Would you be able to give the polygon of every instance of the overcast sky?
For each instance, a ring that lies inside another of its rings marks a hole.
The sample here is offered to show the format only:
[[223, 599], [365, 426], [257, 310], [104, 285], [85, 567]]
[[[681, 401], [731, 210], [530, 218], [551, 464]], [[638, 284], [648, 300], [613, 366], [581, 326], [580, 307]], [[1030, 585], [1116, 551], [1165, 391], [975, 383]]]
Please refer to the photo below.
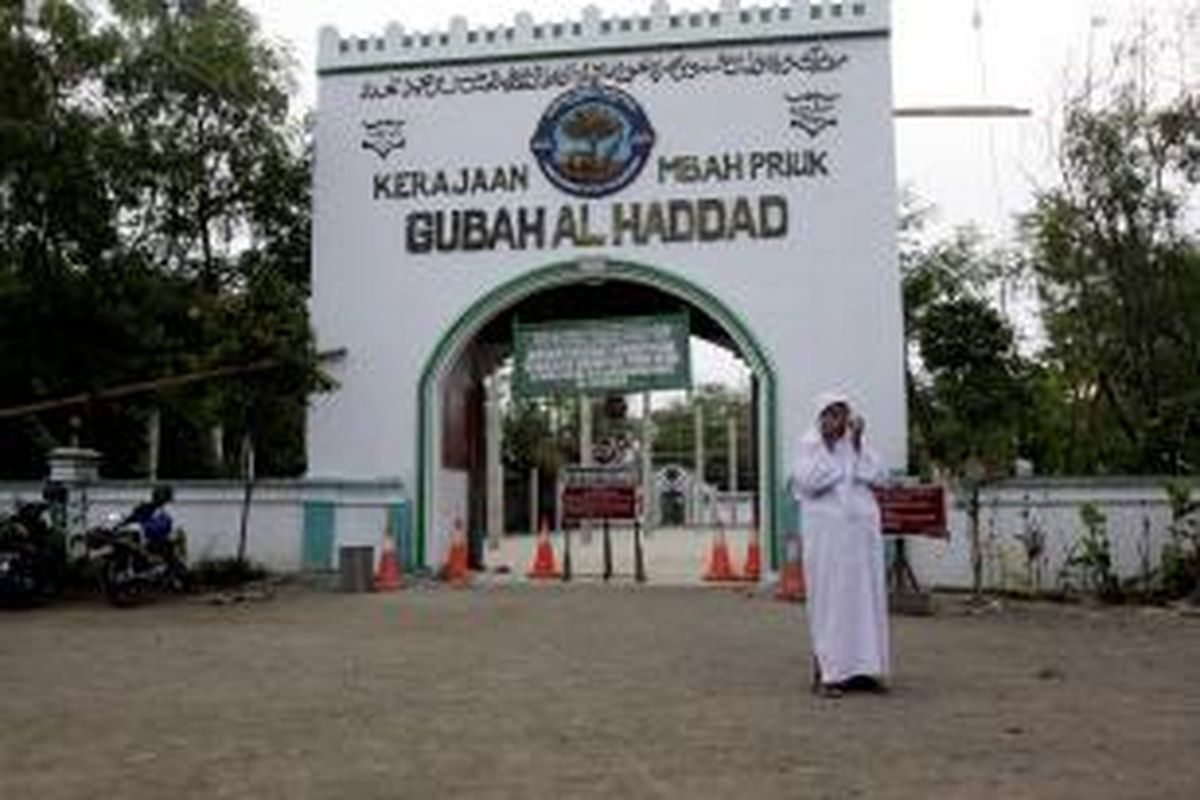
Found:
[[[939, 104], [994, 103], [1029, 107], [1034, 115], [1022, 120], [897, 120], [898, 181], [939, 207], [942, 229], [971, 221], [998, 238], [1010, 234], [1012, 216], [1028, 208], [1032, 187], [1050, 181], [1049, 154], [1056, 107], [1068, 86], [1080, 84], [1090, 61], [1096, 74], [1103, 70], [1114, 38], [1128, 32], [1132, 20], [1149, 14], [1165, 26], [1179, 23], [1180, 0], [893, 0], [893, 45], [895, 101], [898, 107]], [[578, 18], [586, 5], [596, 4], [607, 14], [644, 13], [651, 0], [459, 0], [373, 2], [369, 0], [245, 0], [269, 37], [289, 43], [298, 61], [303, 101], [311, 106], [314, 90], [314, 57], [317, 32], [322, 25], [335, 25], [342, 34], [379, 34], [393, 20], [414, 31], [445, 30], [452, 16], [465, 15], [471, 27], [509, 24], [518, 11], [528, 10], [540, 21]], [[675, 0], [672, 10], [719, 7], [719, 1]]]

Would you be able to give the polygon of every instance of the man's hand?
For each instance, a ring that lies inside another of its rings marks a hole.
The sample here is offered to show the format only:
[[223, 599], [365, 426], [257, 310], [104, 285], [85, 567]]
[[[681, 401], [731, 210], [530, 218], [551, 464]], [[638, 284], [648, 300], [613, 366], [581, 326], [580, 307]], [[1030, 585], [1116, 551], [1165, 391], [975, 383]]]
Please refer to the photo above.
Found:
[[855, 414], [850, 417], [847, 425], [852, 444], [856, 451], [861, 451], [863, 436], [865, 429], [865, 421], [862, 416]]

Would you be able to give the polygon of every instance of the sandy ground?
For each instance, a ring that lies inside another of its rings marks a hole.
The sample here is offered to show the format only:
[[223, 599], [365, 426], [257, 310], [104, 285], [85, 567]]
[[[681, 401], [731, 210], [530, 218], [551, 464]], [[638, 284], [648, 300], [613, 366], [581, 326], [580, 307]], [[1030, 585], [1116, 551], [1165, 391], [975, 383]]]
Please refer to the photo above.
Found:
[[892, 618], [897, 670], [891, 695], [821, 700], [808, 695], [804, 609], [742, 590], [582, 584], [567, 586], [478, 585], [464, 591], [422, 585], [396, 594], [354, 595], [285, 587], [268, 600], [225, 605], [189, 598], [122, 612], [85, 600], [0, 616], [0, 797], [6, 800], [74, 798], [709, 798], [1196, 798], [1200, 792], [1200, 619], [1170, 610], [1006, 603], [972, 614], [960, 600], [943, 598], [937, 616]]

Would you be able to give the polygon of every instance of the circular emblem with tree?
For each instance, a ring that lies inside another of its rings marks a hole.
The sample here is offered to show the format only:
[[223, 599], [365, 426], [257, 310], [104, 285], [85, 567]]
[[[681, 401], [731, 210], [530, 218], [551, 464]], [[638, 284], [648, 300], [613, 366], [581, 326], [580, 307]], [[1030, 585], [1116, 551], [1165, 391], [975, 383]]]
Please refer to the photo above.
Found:
[[618, 88], [589, 83], [568, 91], [554, 100], [543, 115], [531, 140], [531, 149], [546, 177], [561, 190], [576, 196], [595, 198], [615, 193], [635, 179], [646, 163], [655, 141], [655, 134], [645, 113], [633, 97]]

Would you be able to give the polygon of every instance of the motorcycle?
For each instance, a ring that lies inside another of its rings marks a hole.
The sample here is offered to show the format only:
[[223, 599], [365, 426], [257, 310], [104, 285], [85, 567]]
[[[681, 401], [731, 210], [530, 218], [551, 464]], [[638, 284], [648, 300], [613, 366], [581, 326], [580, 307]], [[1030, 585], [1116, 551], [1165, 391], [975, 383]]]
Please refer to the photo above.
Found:
[[62, 539], [48, 521], [49, 502], [38, 501], [20, 503], [13, 514], [0, 519], [0, 605], [21, 607], [32, 606], [58, 595], [62, 589], [66, 556]]
[[168, 493], [163, 495], [157, 491], [150, 503], [141, 504], [125, 517], [113, 516], [103, 525], [88, 530], [84, 537], [87, 559], [94, 567], [101, 591], [114, 606], [125, 607], [136, 605], [150, 595], [163, 592], [185, 592], [189, 588], [190, 578], [185, 556], [185, 539], [181, 531], [176, 531], [171, 520], [162, 507], [170, 498]]

